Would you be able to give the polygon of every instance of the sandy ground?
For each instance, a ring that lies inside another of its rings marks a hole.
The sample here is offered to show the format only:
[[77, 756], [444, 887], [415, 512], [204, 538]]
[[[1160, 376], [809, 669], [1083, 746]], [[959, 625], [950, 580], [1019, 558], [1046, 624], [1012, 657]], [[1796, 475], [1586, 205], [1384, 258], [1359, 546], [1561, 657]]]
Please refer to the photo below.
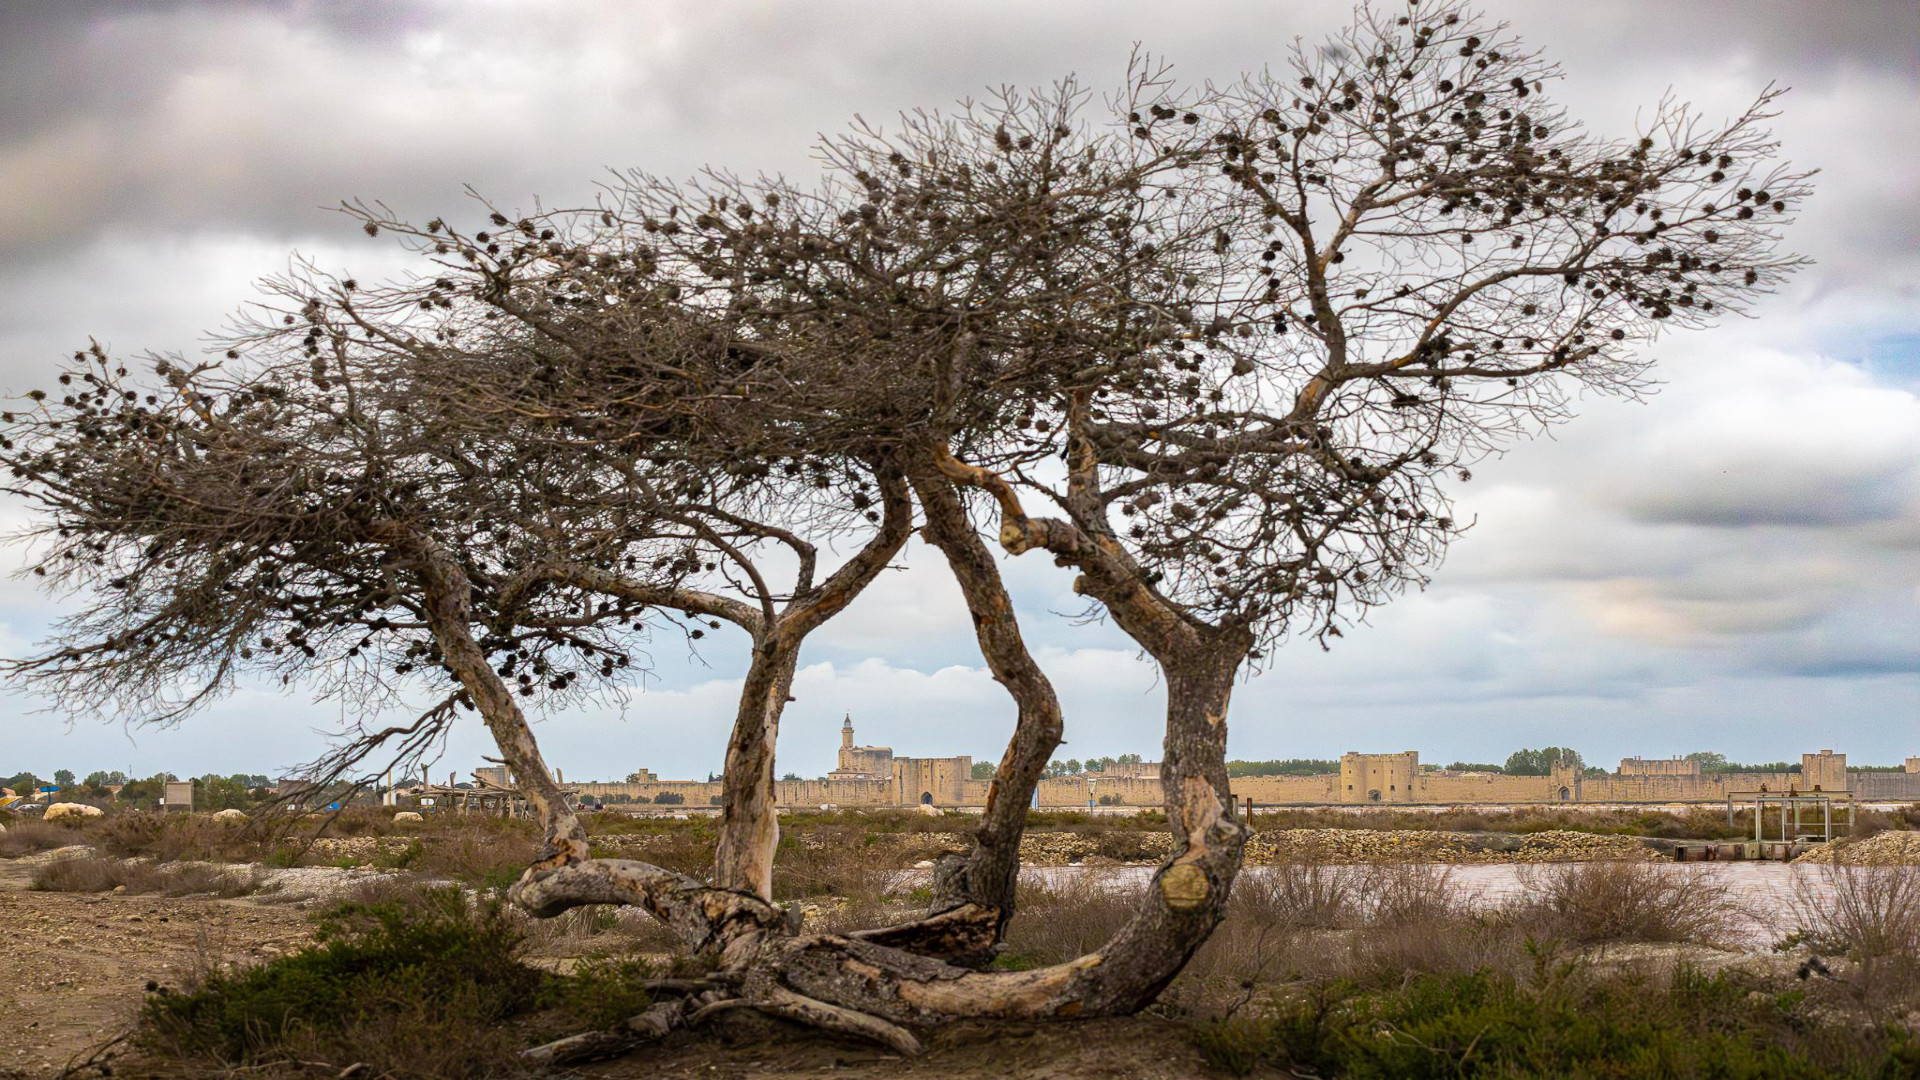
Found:
[[0, 862], [0, 1019], [0, 1075], [45, 1076], [56, 1074], [76, 1055], [130, 1026], [150, 980], [165, 986], [207, 962], [258, 961], [298, 948], [312, 931], [303, 911], [238, 900], [24, 892], [27, 867]]

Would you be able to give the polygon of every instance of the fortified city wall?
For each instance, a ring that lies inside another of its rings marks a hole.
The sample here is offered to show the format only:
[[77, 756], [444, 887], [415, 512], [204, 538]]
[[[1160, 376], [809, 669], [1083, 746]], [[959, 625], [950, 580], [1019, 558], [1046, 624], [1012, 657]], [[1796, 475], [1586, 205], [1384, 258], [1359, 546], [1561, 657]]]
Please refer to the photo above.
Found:
[[[1417, 751], [1383, 754], [1344, 753], [1337, 774], [1242, 777], [1231, 780], [1231, 790], [1240, 802], [1260, 804], [1434, 804], [1723, 802], [1732, 791], [1845, 790], [1864, 800], [1920, 801], [1920, 758], [1908, 758], [1904, 772], [1848, 771], [1845, 755], [1824, 750], [1802, 755], [1802, 772], [1701, 773], [1696, 762], [1627, 758], [1618, 772], [1590, 778], [1568, 765], [1557, 765], [1548, 776], [1513, 776], [1496, 773], [1421, 770]], [[777, 782], [776, 803], [784, 808], [851, 807], [975, 807], [984, 805], [989, 782], [971, 779], [971, 757], [919, 758], [895, 756], [890, 748], [853, 746], [850, 720], [844, 727], [839, 769], [825, 779]], [[1091, 806], [1160, 807], [1163, 801], [1157, 763], [1147, 762], [1107, 772], [1042, 779], [1036, 791], [1036, 805], [1045, 808], [1083, 808]], [[716, 805], [722, 789], [718, 781], [663, 781], [640, 769], [628, 782], [568, 784], [582, 796], [651, 802], [662, 793], [677, 793], [688, 808]]]

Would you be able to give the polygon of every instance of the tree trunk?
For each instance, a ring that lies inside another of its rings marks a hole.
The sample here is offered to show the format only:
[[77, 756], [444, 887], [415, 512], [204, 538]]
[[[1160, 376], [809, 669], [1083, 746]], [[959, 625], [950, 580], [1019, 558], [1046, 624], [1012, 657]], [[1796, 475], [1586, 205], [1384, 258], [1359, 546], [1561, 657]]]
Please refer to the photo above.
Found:
[[534, 868], [565, 866], [589, 858], [585, 830], [544, 763], [524, 715], [514, 699], [511, 687], [499, 676], [472, 635], [471, 584], [463, 566], [443, 545], [396, 522], [379, 522], [375, 533], [411, 558], [421, 583], [427, 621], [445, 660], [489, 728], [519, 790], [543, 828], [545, 847]]
[[985, 807], [969, 854], [944, 857], [935, 870], [934, 894], [926, 920], [858, 933], [859, 938], [975, 966], [989, 962], [1015, 908], [1020, 842], [1033, 793], [1063, 735], [1062, 711], [1050, 682], [1027, 649], [992, 551], [981, 541], [953, 484], [936, 472], [921, 467], [910, 474], [925, 520], [923, 534], [944, 556], [966, 599], [983, 656], [994, 676], [1016, 701], [1016, 726], [988, 789]]
[[1022, 972], [974, 972], [930, 959], [907, 959], [897, 952], [871, 948], [879, 942], [814, 936], [769, 944], [787, 984], [801, 993], [904, 1025], [934, 1025], [970, 1018], [1059, 1018], [1130, 1014], [1150, 1003], [1179, 972], [1218, 924], [1241, 863], [1245, 832], [1230, 812], [1225, 765], [1226, 712], [1241, 651], [1217, 642], [1167, 663], [1168, 727], [1162, 773], [1166, 809], [1174, 829], [1177, 849], [1156, 872], [1133, 917], [1098, 951], [1057, 966]]
[[774, 856], [779, 838], [775, 804], [775, 750], [780, 719], [789, 697], [798, 657], [798, 643], [788, 641], [783, 622], [777, 619], [755, 644], [753, 658], [744, 683], [724, 763], [722, 806], [716, 858], [715, 886], [750, 893], [771, 903]]
[[1161, 658], [1167, 689], [1167, 726], [1160, 774], [1165, 808], [1175, 840], [1175, 851], [1155, 875], [1134, 917], [1100, 951], [1107, 961], [1088, 975], [1091, 985], [1083, 1001], [1089, 1013], [1128, 1014], [1151, 1002], [1206, 940], [1223, 916], [1232, 883], [1240, 868], [1246, 831], [1234, 818], [1225, 763], [1228, 707], [1236, 671], [1247, 649], [1209, 641], [1191, 653]]

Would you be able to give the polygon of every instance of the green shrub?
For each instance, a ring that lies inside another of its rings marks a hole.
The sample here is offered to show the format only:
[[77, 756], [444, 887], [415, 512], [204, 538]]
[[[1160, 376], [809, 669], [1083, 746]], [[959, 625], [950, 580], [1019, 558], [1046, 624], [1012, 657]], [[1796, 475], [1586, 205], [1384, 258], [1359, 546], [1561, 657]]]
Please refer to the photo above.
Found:
[[1899, 1030], [1823, 1030], [1788, 997], [1750, 996], [1749, 988], [1723, 976], [1707, 977], [1682, 971], [1669, 988], [1616, 980], [1585, 984], [1557, 979], [1538, 989], [1487, 974], [1415, 977], [1396, 990], [1367, 993], [1347, 984], [1325, 986], [1284, 999], [1251, 1016], [1243, 1012], [1195, 1029], [1196, 1044], [1214, 1066], [1240, 1075], [1264, 1066], [1356, 1079], [1488, 1078], [1717, 1077], [1757, 1080], [1910, 1076], [1920, 1065], [1920, 1043]]
[[544, 1003], [576, 1019], [584, 1029], [610, 1030], [653, 1004], [652, 994], [642, 984], [656, 974], [652, 966], [643, 960], [603, 958], [587, 960], [579, 965], [569, 977], [551, 980], [542, 996]]
[[[285, 1057], [298, 1048], [347, 1044], [363, 1058], [406, 1057], [410, 1029], [430, 1020], [438, 1038], [467, 1040], [473, 1065], [504, 1052], [498, 1022], [533, 1006], [544, 976], [516, 959], [522, 937], [497, 901], [470, 905], [458, 888], [424, 890], [411, 900], [344, 904], [321, 916], [314, 946], [262, 966], [210, 974], [185, 993], [153, 993], [142, 1007], [140, 1045], [149, 1052], [172, 1057], [239, 1063]], [[382, 1032], [393, 1032], [394, 1045], [386, 1046]], [[448, 1071], [455, 1074], [467, 1066], [455, 1061]], [[371, 1037], [382, 1045], [359, 1045]]]

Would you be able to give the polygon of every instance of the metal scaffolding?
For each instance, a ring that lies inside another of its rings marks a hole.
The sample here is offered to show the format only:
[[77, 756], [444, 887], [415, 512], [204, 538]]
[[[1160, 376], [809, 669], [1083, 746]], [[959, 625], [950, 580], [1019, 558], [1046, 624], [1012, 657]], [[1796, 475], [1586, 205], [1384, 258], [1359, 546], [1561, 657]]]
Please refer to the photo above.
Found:
[[[1780, 843], [1793, 844], [1805, 841], [1830, 842], [1837, 835], [1849, 835], [1854, 831], [1856, 807], [1852, 791], [1802, 792], [1790, 788], [1783, 792], [1771, 792], [1766, 790], [1729, 792], [1727, 796], [1728, 824], [1735, 824], [1736, 809], [1752, 808], [1754, 815], [1754, 843], [1768, 843], [1767, 826], [1770, 809], [1777, 808], [1778, 833], [1773, 839]], [[1836, 811], [1844, 811], [1844, 821], [1836, 815]], [[1817, 820], [1809, 820], [1809, 810]]]

